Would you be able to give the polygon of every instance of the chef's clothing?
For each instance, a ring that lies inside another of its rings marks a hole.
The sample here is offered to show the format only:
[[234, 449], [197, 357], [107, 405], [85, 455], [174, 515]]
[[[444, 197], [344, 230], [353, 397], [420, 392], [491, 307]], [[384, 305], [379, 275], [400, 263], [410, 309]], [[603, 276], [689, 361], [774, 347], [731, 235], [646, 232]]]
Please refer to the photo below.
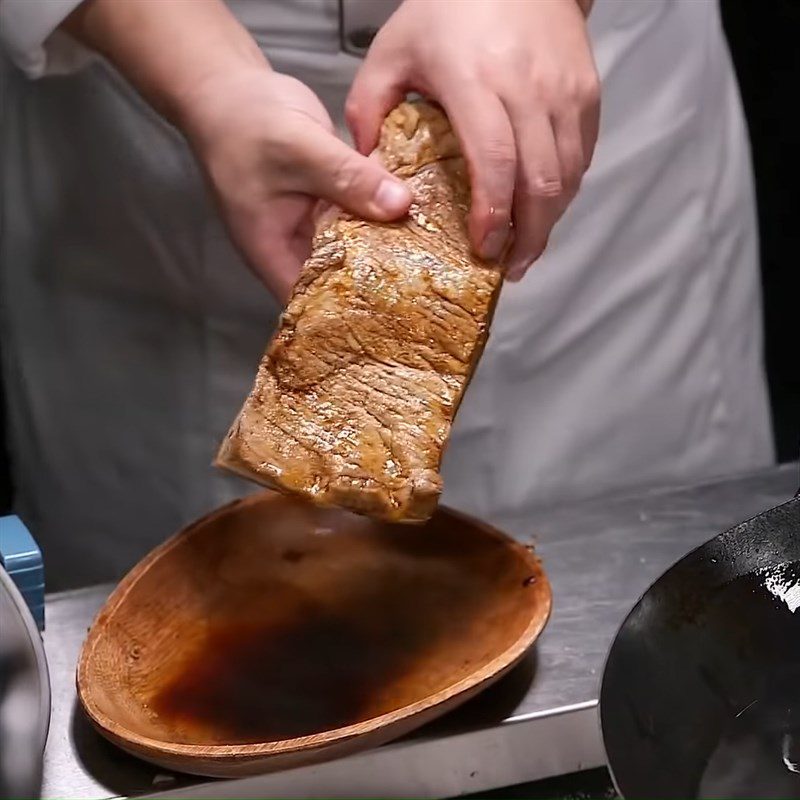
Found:
[[[213, 454], [250, 386], [280, 310], [234, 252], [185, 143], [105, 62], [53, 31], [78, 0], [0, 0], [0, 35], [17, 68], [6, 68], [2, 124], [2, 325], [4, 368], [18, 508], [43, 545], [53, 580], [75, 584], [117, 577], [157, 542], [197, 515], [253, 488], [210, 467]], [[675, 484], [765, 466], [773, 457], [763, 371], [756, 222], [748, 143], [740, 101], [716, 2], [705, 0], [596, 0], [588, 26], [603, 87], [601, 130], [596, 155], [576, 200], [553, 232], [548, 250], [521, 284], [505, 286], [486, 352], [461, 408], [445, 458], [445, 502], [490, 520], [526, 514], [535, 529], [536, 507], [660, 484]], [[340, 127], [347, 90], [361, 60], [351, 52], [384, 3], [328, 0], [229, 0], [231, 9], [248, 28], [277, 70], [293, 74], [317, 92]]]

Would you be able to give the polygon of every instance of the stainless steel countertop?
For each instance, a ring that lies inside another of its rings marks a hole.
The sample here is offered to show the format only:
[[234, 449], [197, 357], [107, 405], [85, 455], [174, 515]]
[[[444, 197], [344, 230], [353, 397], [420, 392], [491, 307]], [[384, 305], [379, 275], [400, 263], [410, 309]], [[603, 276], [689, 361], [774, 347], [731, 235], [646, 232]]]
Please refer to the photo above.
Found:
[[797, 464], [699, 486], [589, 502], [569, 508], [542, 509], [534, 520], [506, 519], [502, 527], [523, 541], [535, 541], [553, 585], [554, 611], [550, 624], [527, 660], [503, 681], [467, 705], [409, 737], [376, 750], [326, 764], [252, 778], [224, 781], [199, 780], [167, 774], [120, 752], [96, 735], [75, 707], [74, 668], [87, 627], [111, 588], [98, 587], [48, 596], [45, 641], [52, 681], [53, 705], [50, 733], [45, 755], [44, 798], [175, 797], [257, 798], [272, 797], [450, 797], [572, 772], [604, 764], [596, 711], [599, 681], [606, 652], [621, 621], [644, 590], [675, 560], [716, 533], [790, 498], [799, 485]]

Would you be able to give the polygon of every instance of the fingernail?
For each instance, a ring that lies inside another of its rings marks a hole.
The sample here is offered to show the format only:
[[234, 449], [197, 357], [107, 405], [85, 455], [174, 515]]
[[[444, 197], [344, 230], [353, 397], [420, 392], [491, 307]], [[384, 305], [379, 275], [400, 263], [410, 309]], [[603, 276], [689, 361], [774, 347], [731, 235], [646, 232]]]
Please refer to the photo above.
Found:
[[392, 180], [384, 179], [379, 185], [373, 197], [373, 202], [381, 212], [393, 215], [398, 215], [406, 211], [411, 199], [409, 189], [402, 184]]
[[505, 277], [508, 282], [515, 283], [520, 281], [524, 276], [531, 265], [530, 263], [524, 262], [518, 262], [513, 264], [507, 268]]
[[506, 240], [508, 236], [508, 231], [503, 229], [495, 229], [487, 234], [481, 246], [481, 257], [488, 260], [497, 260], [501, 257]]

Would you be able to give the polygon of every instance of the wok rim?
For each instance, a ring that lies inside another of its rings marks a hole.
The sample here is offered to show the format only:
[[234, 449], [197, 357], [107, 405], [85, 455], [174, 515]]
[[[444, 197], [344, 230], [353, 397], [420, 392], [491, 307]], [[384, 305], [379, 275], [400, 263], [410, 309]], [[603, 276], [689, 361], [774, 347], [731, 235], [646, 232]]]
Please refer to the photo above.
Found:
[[745, 529], [764, 517], [794, 504], [800, 505], [800, 489], [789, 500], [765, 510], [734, 525], [712, 536], [686, 553], [665, 570], [646, 588], [627, 613], [618, 627], [603, 663], [598, 699], [598, 722], [606, 765], [615, 790], [623, 800], [626, 796], [621, 787], [610, 757], [606, 737], [607, 726], [604, 721], [604, 696], [607, 684], [608, 666], [619, 639], [631, 619], [639, 610], [643, 602], [655, 587], [680, 568], [700, 551], [706, 548], [714, 542], [740, 529]]

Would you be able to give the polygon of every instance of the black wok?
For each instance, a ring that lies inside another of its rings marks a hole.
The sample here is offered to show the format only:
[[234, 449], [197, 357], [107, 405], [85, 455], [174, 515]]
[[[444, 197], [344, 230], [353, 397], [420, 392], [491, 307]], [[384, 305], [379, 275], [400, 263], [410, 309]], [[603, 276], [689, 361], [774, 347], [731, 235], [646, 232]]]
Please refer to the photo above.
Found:
[[623, 623], [609, 653], [601, 687], [600, 716], [607, 757], [617, 790], [625, 798], [800, 798], [800, 492], [796, 498], [715, 537], [679, 561], [648, 590]]

